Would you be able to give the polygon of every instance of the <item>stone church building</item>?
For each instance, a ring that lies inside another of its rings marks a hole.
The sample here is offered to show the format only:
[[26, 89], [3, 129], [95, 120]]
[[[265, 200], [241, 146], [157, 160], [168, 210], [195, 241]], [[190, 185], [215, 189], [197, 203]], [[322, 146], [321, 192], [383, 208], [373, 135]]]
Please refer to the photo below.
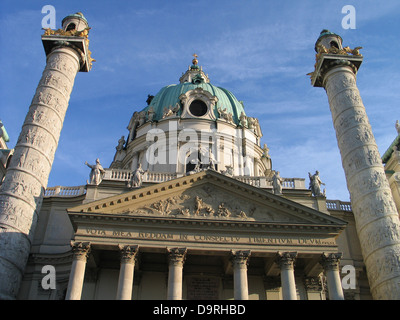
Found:
[[[317, 172], [304, 179], [279, 176], [279, 164], [273, 168], [267, 144], [261, 145], [262, 130], [257, 119], [246, 113], [245, 103], [240, 101], [227, 89], [214, 86], [194, 55], [192, 63], [175, 83], [164, 87], [154, 96], [149, 96], [142, 110], [134, 112], [127, 126], [128, 131], [117, 143], [114, 160], [105, 168], [100, 159], [88, 164], [88, 181], [73, 187], [59, 186], [46, 188], [29, 256], [17, 299], [161, 299], [215, 300], [240, 299], [279, 300], [284, 299], [314, 300], [335, 299], [372, 299], [351, 203], [326, 199]], [[399, 142], [397, 137], [383, 159], [390, 165], [392, 184], [396, 188], [399, 157], [396, 146]], [[55, 288], [44, 287], [44, 266], [54, 267], [56, 277]], [[70, 19], [88, 24], [82, 14], [75, 14], [64, 21], [64, 31], [68, 31]], [[45, 42], [53, 34], [45, 34], [43, 38]]]

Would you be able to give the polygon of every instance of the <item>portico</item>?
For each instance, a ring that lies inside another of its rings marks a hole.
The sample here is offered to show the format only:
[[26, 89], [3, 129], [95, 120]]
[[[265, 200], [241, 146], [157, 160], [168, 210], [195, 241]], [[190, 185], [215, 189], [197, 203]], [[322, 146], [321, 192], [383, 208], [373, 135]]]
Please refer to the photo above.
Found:
[[[69, 209], [68, 213], [75, 230], [74, 247], [82, 247], [83, 243], [91, 248], [86, 261], [82, 260], [80, 255], [75, 255], [69, 283], [69, 292], [82, 292], [82, 298], [102, 298], [99, 290], [103, 286], [109, 286], [108, 294], [119, 299], [310, 299], [323, 292], [320, 276], [325, 268], [330, 299], [343, 299], [338, 268], [328, 267], [340, 259], [335, 238], [345, 227], [346, 222], [318, 211], [264, 191], [212, 171], [205, 171], [99, 200]], [[220, 203], [219, 196], [225, 201]], [[86, 277], [81, 276], [86, 270]], [[75, 273], [75, 265], [79, 266]]]

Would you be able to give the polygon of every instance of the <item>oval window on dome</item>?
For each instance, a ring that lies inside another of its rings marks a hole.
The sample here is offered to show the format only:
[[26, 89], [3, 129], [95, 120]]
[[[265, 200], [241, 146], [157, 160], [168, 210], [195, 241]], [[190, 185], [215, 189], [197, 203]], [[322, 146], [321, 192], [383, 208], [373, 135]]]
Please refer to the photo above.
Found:
[[190, 113], [193, 115], [198, 117], [203, 116], [206, 114], [208, 109], [206, 104], [203, 101], [199, 100], [195, 100], [190, 104], [189, 109]]

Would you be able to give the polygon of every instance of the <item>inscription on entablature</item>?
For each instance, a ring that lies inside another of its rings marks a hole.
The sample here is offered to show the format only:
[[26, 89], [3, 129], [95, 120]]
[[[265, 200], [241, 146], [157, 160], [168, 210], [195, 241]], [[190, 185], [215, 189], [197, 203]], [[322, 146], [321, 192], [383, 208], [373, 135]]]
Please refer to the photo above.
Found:
[[105, 238], [120, 238], [140, 240], [151, 240], [162, 241], [185, 242], [208, 243], [233, 244], [269, 245], [309, 246], [336, 246], [335, 240], [330, 238], [302, 237], [279, 236], [247, 235], [225, 235], [209, 233], [162, 232], [156, 232], [132, 230], [110, 229], [94, 227], [87, 227], [77, 231], [77, 234], [85, 236], [89, 236]]

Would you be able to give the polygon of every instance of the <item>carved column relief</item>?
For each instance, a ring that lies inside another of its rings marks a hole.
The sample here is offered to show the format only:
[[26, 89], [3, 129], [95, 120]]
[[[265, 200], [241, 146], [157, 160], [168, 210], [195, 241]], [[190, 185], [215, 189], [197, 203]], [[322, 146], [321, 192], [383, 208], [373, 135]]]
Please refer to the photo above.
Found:
[[378, 150], [365, 109], [356, 84], [356, 77], [352, 69], [346, 66], [337, 66], [327, 72], [324, 78], [324, 84], [328, 97], [339, 148], [341, 153], [342, 163], [345, 173], [348, 187], [351, 197], [352, 206], [356, 222], [356, 226], [362, 249], [364, 260], [366, 265], [372, 294], [375, 299], [400, 299], [400, 288], [398, 284], [400, 280], [400, 222]]
[[[37, 215], [40, 210], [44, 190], [47, 186], [48, 179], [58, 142], [75, 77], [80, 67], [80, 53], [68, 47], [57, 47], [47, 56], [47, 64], [34, 96], [16, 145], [14, 154], [0, 190], [0, 249], [0, 299], [15, 299], [28, 257], [32, 239], [37, 222]], [[14, 280], [10, 287], [10, 277]]]

